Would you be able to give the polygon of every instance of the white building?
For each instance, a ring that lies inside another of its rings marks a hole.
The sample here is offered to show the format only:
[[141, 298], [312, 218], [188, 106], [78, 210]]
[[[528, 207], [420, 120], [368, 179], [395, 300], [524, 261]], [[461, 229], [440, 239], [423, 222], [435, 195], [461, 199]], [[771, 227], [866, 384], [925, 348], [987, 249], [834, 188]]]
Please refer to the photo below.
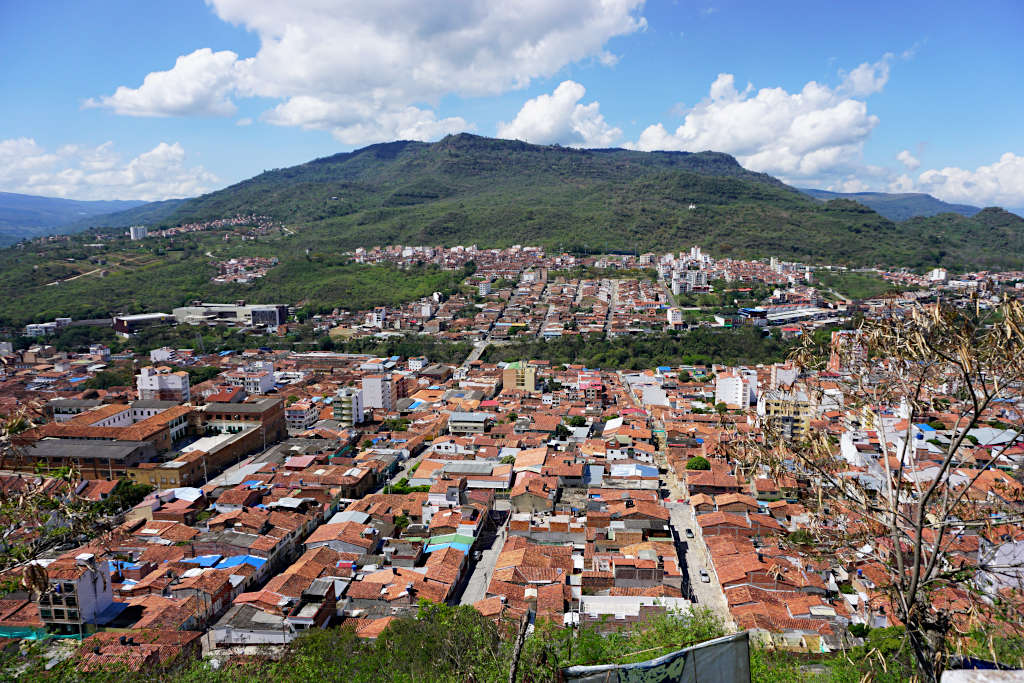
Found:
[[293, 403], [285, 408], [285, 418], [287, 429], [291, 432], [299, 432], [308, 429], [317, 422], [320, 413], [319, 404], [313, 402], [309, 400], [300, 400]]
[[154, 363], [167, 362], [171, 362], [177, 358], [177, 352], [169, 347], [161, 347], [161, 348], [150, 350], [150, 361]]
[[146, 226], [138, 225], [129, 227], [130, 239], [134, 241], [137, 240], [142, 240], [148, 236], [148, 230]]
[[942, 268], [935, 268], [928, 273], [928, 280], [932, 282], [945, 282], [948, 278], [948, 273], [946, 269]]
[[417, 372], [423, 370], [428, 364], [428, 359], [424, 356], [420, 356], [416, 357], [412, 357], [408, 359], [408, 369], [413, 372]]
[[667, 309], [667, 321], [670, 327], [675, 327], [683, 324], [683, 314], [681, 309], [677, 307], [671, 307]]
[[380, 409], [386, 411], [391, 411], [393, 406], [393, 387], [392, 378], [389, 373], [388, 375], [371, 375], [365, 376], [362, 380], [363, 399], [365, 407], [373, 409]]
[[338, 391], [333, 406], [333, 416], [340, 424], [347, 426], [354, 426], [362, 423], [364, 416], [363, 390], [355, 387], [347, 387]]
[[725, 374], [716, 376], [715, 403], [723, 403], [731, 407], [737, 407], [744, 408], [750, 405], [750, 386], [747, 380], [738, 374]]
[[188, 372], [182, 371], [173, 371], [167, 367], [155, 368], [151, 366], [146, 366], [140, 370], [140, 374], [136, 378], [138, 395], [141, 400], [164, 400], [182, 402], [190, 401], [190, 389]]
[[274, 371], [260, 368], [244, 368], [226, 374], [227, 381], [233, 386], [242, 388], [249, 395], [266, 395], [276, 387]]
[[479, 283], [478, 288], [478, 294], [481, 296], [487, 296], [491, 293], [492, 289], [492, 284], [489, 279], [483, 281]]
[[48, 567], [48, 588], [38, 596], [37, 603], [41, 620], [49, 629], [63, 633], [82, 633], [85, 624], [97, 624], [98, 617], [113, 604], [113, 594], [108, 562], [104, 560], [97, 560], [92, 553], [82, 553], [76, 556], [73, 566], [59, 560]]

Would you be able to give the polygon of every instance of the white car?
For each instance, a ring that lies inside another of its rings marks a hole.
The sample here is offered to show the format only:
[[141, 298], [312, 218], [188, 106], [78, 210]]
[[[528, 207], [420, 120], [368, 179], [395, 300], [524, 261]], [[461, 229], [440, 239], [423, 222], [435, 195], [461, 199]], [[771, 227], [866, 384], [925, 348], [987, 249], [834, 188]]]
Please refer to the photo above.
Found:
[[710, 583], [710, 576], [707, 570], [703, 569], [699, 571], [701, 582]]

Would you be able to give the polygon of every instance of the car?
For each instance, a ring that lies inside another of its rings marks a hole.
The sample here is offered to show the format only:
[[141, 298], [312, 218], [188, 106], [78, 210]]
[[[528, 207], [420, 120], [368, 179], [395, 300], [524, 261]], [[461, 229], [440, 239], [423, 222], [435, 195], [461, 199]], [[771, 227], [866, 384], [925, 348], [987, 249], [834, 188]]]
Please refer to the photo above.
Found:
[[707, 570], [701, 569], [699, 573], [701, 582], [710, 583], [710, 576]]
[[685, 531], [686, 538], [690, 539], [694, 539], [695, 537], [693, 530], [689, 528], [688, 527]]

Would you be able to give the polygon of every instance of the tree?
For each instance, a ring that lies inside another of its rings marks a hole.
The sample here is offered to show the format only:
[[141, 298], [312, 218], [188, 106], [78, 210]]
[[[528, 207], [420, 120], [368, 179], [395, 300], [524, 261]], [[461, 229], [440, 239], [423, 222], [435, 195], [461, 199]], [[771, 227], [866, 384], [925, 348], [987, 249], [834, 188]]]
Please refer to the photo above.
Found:
[[728, 412], [728, 406], [723, 402], [717, 402], [714, 407], [715, 411], [720, 415], [723, 415]]
[[688, 383], [692, 381], [692, 376], [690, 372], [686, 371], [682, 371], [678, 373], [678, 381], [681, 383]]
[[565, 425], [560, 423], [556, 428], [554, 432], [554, 438], [561, 440], [567, 439], [570, 435], [570, 431]]
[[[830, 387], [840, 384], [852, 433], [876, 432], [880, 450], [877, 460], [837, 448], [824, 431], [814, 431], [797, 441], [783, 438], [769, 417], [763, 424], [765, 443], [739, 439], [729, 453], [743, 468], [794, 469], [811, 484], [804, 505], [812, 511], [810, 530], [822, 554], [870, 563], [884, 574], [873, 582], [887, 600], [887, 608], [905, 627], [897, 636], [907, 642], [920, 679], [938, 681], [950, 650], [963, 641], [958, 634], [975, 627], [1000, 633], [1020, 629], [1020, 597], [1000, 591], [1001, 577], [1020, 582], [1022, 566], [986, 548], [999, 548], [1001, 538], [1024, 519], [1024, 486], [994, 468], [1002, 455], [1024, 433], [1024, 416], [1005, 399], [1018, 399], [1024, 372], [1024, 309], [1020, 302], [1004, 302], [996, 310], [962, 309], [940, 304], [883, 320], [869, 321], [836, 341], [831, 361], [840, 367], [840, 378], [826, 377]], [[933, 393], [955, 397], [947, 410], [957, 417], [940, 452], [918, 450], [914, 425], [929, 419]], [[1012, 425], [1011, 434], [985, 445], [991, 456], [977, 463], [967, 434], [995, 410]], [[803, 384], [816, 401], [825, 396], [818, 372], [828, 360], [807, 343], [790, 356], [804, 374]], [[957, 550], [966, 537], [981, 545], [974, 556]], [[927, 468], [927, 476], [913, 476]]]
[[569, 421], [569, 426], [575, 428], [584, 427], [587, 423], [585, 418], [581, 416], [573, 416]]
[[703, 457], [699, 456], [694, 456], [687, 461], [686, 468], [688, 470], [710, 470], [711, 468], [709, 461]]

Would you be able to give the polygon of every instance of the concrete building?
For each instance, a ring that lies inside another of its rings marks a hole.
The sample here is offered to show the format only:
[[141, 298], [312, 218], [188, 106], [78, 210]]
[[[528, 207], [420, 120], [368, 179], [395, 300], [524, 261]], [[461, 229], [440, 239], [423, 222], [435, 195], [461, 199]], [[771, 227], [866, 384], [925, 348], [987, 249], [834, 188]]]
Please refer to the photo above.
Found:
[[667, 320], [669, 327], [676, 328], [683, 325], [683, 314], [681, 309], [677, 307], [671, 307], [667, 309]]
[[800, 438], [808, 434], [810, 427], [810, 422], [813, 417], [814, 408], [806, 393], [802, 391], [769, 390], [763, 393], [758, 399], [757, 410], [758, 415], [764, 419], [766, 423], [777, 429], [784, 438]]
[[448, 429], [453, 434], [463, 434], [482, 433], [486, 431], [487, 422], [492, 416], [486, 413], [466, 412], [453, 411], [449, 415]]
[[138, 395], [141, 400], [152, 400], [188, 402], [190, 398], [189, 375], [184, 371], [174, 371], [167, 367], [158, 367], [146, 366], [140, 370], [140, 374], [136, 378]]
[[384, 375], [367, 375], [362, 380], [362, 386], [364, 406], [368, 408], [389, 411], [393, 410], [394, 392], [393, 380], [390, 374]]
[[492, 282], [488, 279], [480, 282], [478, 286], [478, 294], [481, 296], [487, 296], [491, 293], [492, 289]]
[[148, 227], [140, 225], [130, 226], [129, 230], [130, 238], [133, 242], [134, 241], [145, 239], [148, 235]]
[[744, 408], [750, 405], [750, 388], [748, 383], [742, 376], [738, 374], [724, 374], [716, 377], [715, 404], [723, 403], [732, 408]]
[[172, 312], [176, 322], [190, 324], [217, 324], [222, 323], [249, 326], [257, 326], [276, 327], [286, 322], [288, 314], [287, 306], [279, 304], [249, 305], [242, 301], [238, 301], [233, 304], [195, 302], [191, 305], [175, 308]]
[[333, 418], [344, 426], [351, 427], [362, 423], [364, 411], [362, 388], [348, 387], [338, 391], [333, 406]]
[[113, 593], [108, 562], [104, 560], [97, 560], [92, 553], [81, 553], [73, 559], [58, 559], [47, 566], [49, 588], [40, 594], [37, 600], [40, 618], [48, 630], [66, 634], [78, 634], [94, 631], [96, 626], [105, 622], [108, 610], [113, 604]]
[[273, 372], [262, 368], [245, 368], [230, 372], [225, 375], [227, 382], [233, 386], [240, 387], [249, 395], [265, 395], [272, 391], [276, 386]]
[[509, 390], [532, 392], [536, 392], [536, 368], [521, 361], [517, 361], [507, 365], [502, 372], [502, 384], [504, 389]]
[[319, 415], [319, 404], [308, 400], [299, 400], [285, 408], [285, 420], [289, 431], [298, 432], [308, 429], [317, 422]]

